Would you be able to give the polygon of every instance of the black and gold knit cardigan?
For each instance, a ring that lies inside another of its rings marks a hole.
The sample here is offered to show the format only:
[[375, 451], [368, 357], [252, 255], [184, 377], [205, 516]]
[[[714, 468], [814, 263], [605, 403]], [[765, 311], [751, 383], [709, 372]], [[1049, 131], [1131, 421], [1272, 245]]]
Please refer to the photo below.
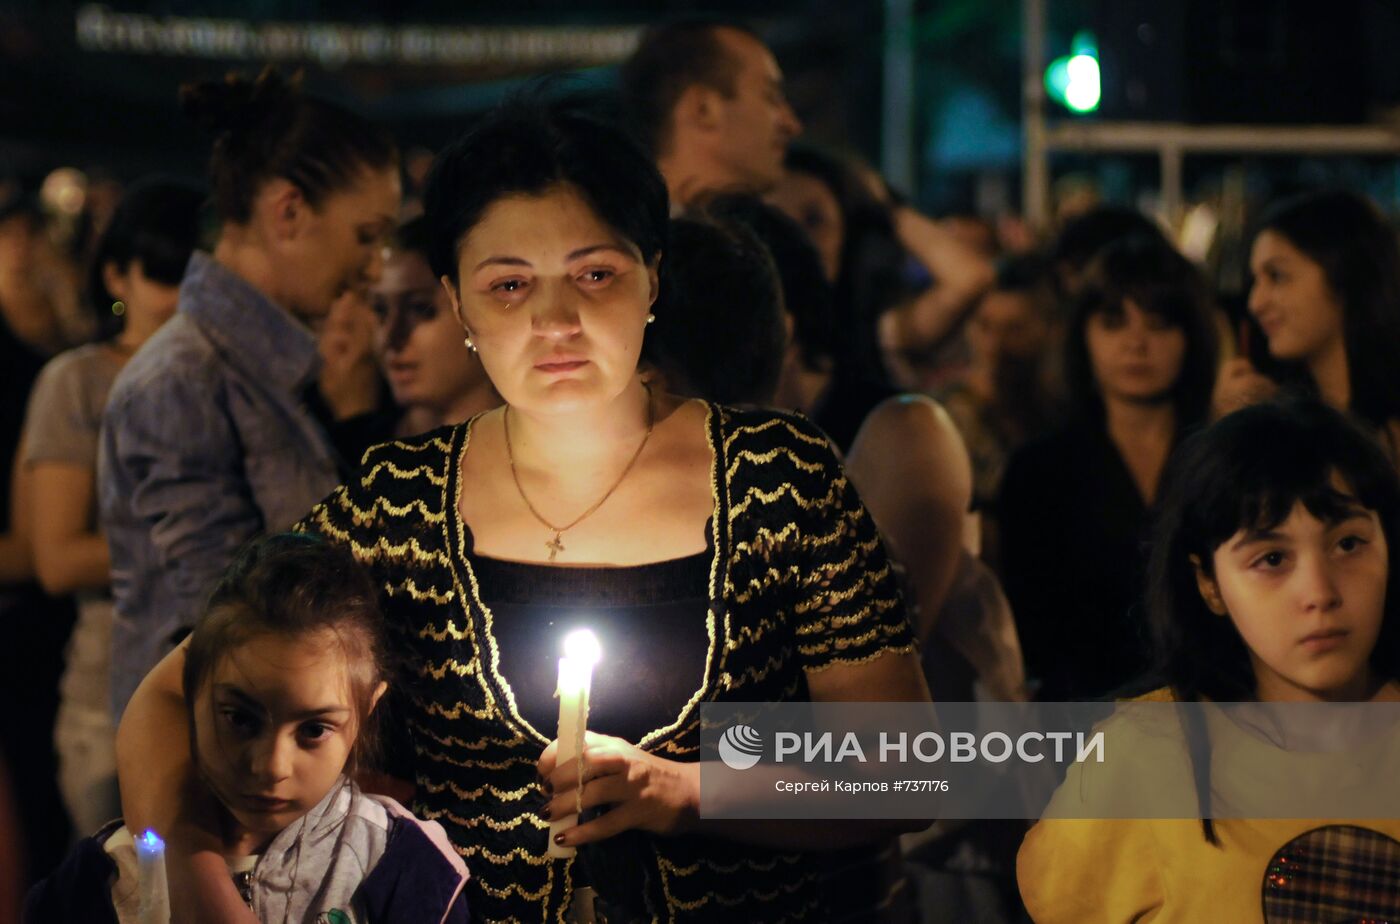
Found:
[[[470, 868], [469, 899], [478, 920], [561, 921], [571, 893], [572, 860], [546, 857], [548, 823], [537, 815], [545, 800], [536, 788], [535, 762], [554, 730], [532, 728], [518, 713], [510, 683], [500, 672], [490, 609], [482, 604], [458, 509], [460, 459], [470, 439], [471, 422], [369, 449], [356, 476], [316, 507], [298, 527], [349, 546], [382, 586], [392, 640], [410, 667], [398, 685], [414, 752], [418, 815], [441, 822]], [[824, 435], [799, 414], [709, 406], [714, 504], [707, 653], [702, 684], [673, 722], [648, 734], [638, 745], [670, 759], [694, 760], [699, 748], [699, 708], [702, 703], [807, 700], [806, 672], [914, 648], [895, 579], [877, 533]], [[653, 919], [669, 921], [750, 921], [819, 920], [824, 918], [818, 871], [810, 856], [694, 836], [643, 837], [635, 865]]]

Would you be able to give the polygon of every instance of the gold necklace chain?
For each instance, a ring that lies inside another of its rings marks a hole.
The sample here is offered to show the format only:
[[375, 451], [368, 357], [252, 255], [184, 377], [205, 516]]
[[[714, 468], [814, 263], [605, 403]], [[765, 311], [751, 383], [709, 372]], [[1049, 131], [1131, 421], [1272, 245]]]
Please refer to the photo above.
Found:
[[519, 477], [515, 462], [509, 424], [510, 408], [508, 404], [503, 414], [504, 430], [510, 468], [514, 483], [523, 502], [534, 518], [552, 532], [554, 536], [544, 544], [549, 550], [549, 561], [554, 562], [558, 553], [565, 550], [561, 539], [562, 533], [572, 528], [595, 512], [607, 501], [620, 485], [634, 466], [648, 442], [654, 426], [654, 409], [650, 386], [643, 384], [647, 392], [648, 416], [647, 427], [643, 439], [617, 479], [601, 498], [571, 522], [563, 526], [555, 526], [539, 513], [526, 494]]

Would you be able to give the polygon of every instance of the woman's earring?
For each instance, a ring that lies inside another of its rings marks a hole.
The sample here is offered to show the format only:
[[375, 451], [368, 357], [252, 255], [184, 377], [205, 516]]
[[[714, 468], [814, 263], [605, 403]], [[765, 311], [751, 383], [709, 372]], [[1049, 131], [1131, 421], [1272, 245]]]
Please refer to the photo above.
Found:
[[656, 317], [654, 313], [649, 313], [646, 318], [646, 323], [651, 324], [656, 321]]
[[469, 336], [464, 339], [464, 344], [468, 350], [474, 353], [478, 350]]

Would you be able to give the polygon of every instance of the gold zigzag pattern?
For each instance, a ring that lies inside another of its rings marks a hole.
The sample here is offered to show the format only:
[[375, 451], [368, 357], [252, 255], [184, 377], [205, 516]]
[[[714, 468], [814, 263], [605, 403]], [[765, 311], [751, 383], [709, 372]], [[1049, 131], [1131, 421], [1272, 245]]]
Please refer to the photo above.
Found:
[[365, 563], [373, 563], [383, 560], [441, 567], [447, 567], [447, 556], [437, 550], [425, 551], [416, 537], [399, 544], [390, 543], [382, 534], [373, 545], [360, 544], [348, 531], [338, 529], [327, 517], [317, 517], [317, 523], [323, 533], [349, 546], [357, 559]]
[[804, 614], [816, 610], [820, 611], [837, 604], [846, 602], [854, 598], [857, 594], [871, 592], [875, 586], [884, 581], [890, 574], [890, 567], [888, 563], [879, 570], [862, 575], [854, 584], [843, 590], [833, 590], [822, 585], [815, 589], [815, 594], [812, 598], [795, 604], [794, 611], [798, 614]]
[[[421, 589], [411, 577], [398, 584], [386, 581], [384, 588], [387, 594], [391, 597], [407, 594], [411, 599], [417, 602], [430, 602], [438, 604], [450, 604], [455, 598], [454, 590], [439, 591], [435, 588], [431, 587], [425, 590]], [[440, 641], [449, 636], [438, 636], [433, 640]], [[418, 637], [433, 637], [430, 635], [425, 636], [421, 630]], [[465, 638], [459, 634], [450, 636], [454, 638]], [[449, 619], [449, 632], [452, 624]]]
[[444, 747], [467, 750], [480, 751], [492, 747], [514, 747], [525, 743], [524, 738], [518, 735], [512, 738], [485, 737], [475, 741], [468, 741], [451, 735], [444, 737], [439, 736], [425, 725], [415, 720], [410, 720], [409, 724], [415, 733], [423, 735]]
[[495, 718], [496, 714], [492, 703], [489, 703], [480, 709], [476, 709], [460, 701], [449, 707], [434, 701], [427, 701], [422, 706], [428, 714], [437, 716], [450, 721], [461, 719], [464, 715], [470, 718], [480, 720], [489, 720]]
[[767, 465], [780, 456], [785, 456], [797, 469], [810, 473], [822, 472], [827, 466], [819, 461], [813, 462], [802, 458], [789, 447], [780, 446], [766, 452], [758, 453], [751, 450], [741, 450], [734, 455], [733, 459], [725, 473], [726, 482], [732, 481], [735, 474], [744, 463], [759, 465]]
[[837, 666], [849, 666], [867, 663], [887, 655], [904, 655], [917, 652], [917, 644], [912, 642], [905, 645], [882, 647], [870, 653], [856, 657], [836, 656], [830, 657], [818, 664], [807, 666], [806, 670], [810, 672], [819, 672]]
[[745, 590], [733, 592], [733, 599], [736, 605], [747, 604], [752, 598], [799, 576], [798, 568], [794, 565], [784, 573], [770, 566], [762, 576], [750, 580]]
[[433, 466], [426, 464], [404, 469], [397, 465], [390, 459], [385, 459], [374, 464], [360, 479], [362, 485], [368, 490], [381, 473], [387, 471], [394, 479], [403, 481], [424, 478], [436, 487], [444, 487], [447, 483], [447, 475], [436, 472]]
[[[459, 786], [450, 780], [439, 783], [425, 777], [421, 780], [426, 791], [434, 795], [449, 793], [463, 801], [470, 802], [480, 798], [487, 793], [502, 801], [519, 802], [532, 792], [538, 792], [537, 787], [533, 782], [515, 790], [505, 790], [487, 783], [479, 787], [468, 789]], [[438, 758], [430, 752], [424, 754], [433, 760]], [[471, 764], [457, 764], [461, 766], [476, 766]]]
[[869, 631], [853, 637], [844, 637], [838, 636], [826, 639], [817, 644], [798, 646], [799, 652], [807, 657], [824, 655], [832, 651], [843, 651], [851, 648], [865, 645], [878, 636], [889, 638], [897, 636], [900, 631], [900, 626], [877, 625]]
[[[442, 629], [437, 629], [431, 624], [426, 625], [416, 632], [417, 638], [439, 642], [450, 640], [465, 640], [470, 637], [468, 632], [457, 628], [455, 620], [449, 618]], [[441, 603], [446, 603], [455, 598], [455, 591], [449, 590], [447, 594], [448, 599], [435, 601]], [[474, 668], [478, 660], [474, 657], [471, 662]]]
[[478, 667], [477, 658], [472, 658], [465, 664], [454, 658], [449, 658], [436, 664], [431, 661], [426, 661], [416, 668], [416, 673], [422, 677], [430, 677], [436, 680], [442, 680], [450, 673], [461, 677], [471, 676], [477, 673]]
[[451, 449], [450, 444], [444, 438], [436, 437], [431, 440], [421, 443], [414, 444], [398, 440], [394, 440], [371, 448], [362, 456], [366, 464], [372, 455], [376, 455], [387, 446], [391, 446], [407, 452], [423, 452], [431, 449], [444, 453], [450, 453]]
[[[780, 417], [776, 417], [757, 425], [744, 425], [736, 426], [725, 440], [723, 445], [727, 456], [734, 442], [746, 435], [755, 435], [760, 434], [776, 427], [781, 427], [800, 441], [830, 451], [830, 443], [826, 439], [804, 433], [787, 420]], [[725, 421], [730, 420], [726, 415]]]
[[733, 690], [744, 685], [746, 681], [750, 683], [758, 683], [765, 679], [773, 670], [782, 666], [787, 662], [786, 655], [769, 656], [762, 665], [747, 667], [736, 675], [730, 672], [725, 672], [721, 679], [727, 689]]
[[[552, 890], [553, 884], [552, 867], [551, 874], [547, 881], [540, 889], [533, 891], [527, 891], [523, 886], [516, 882], [508, 883], [505, 888], [499, 889], [488, 884], [480, 877], [476, 877], [476, 885], [489, 895], [498, 899], [509, 899], [515, 894], [528, 901], [536, 902], [542, 900]], [[463, 850], [459, 849], [457, 853], [465, 855]]]
[[778, 628], [780, 623], [785, 621], [783, 616], [769, 617], [765, 616], [760, 618], [756, 624], [740, 626], [731, 631], [731, 635], [726, 642], [726, 651], [731, 652], [750, 644], [754, 644], [769, 632]]
[[845, 478], [833, 479], [827, 493], [821, 498], [807, 498], [794, 485], [785, 482], [772, 491], [767, 491], [757, 486], [752, 486], [747, 489], [742, 499], [730, 508], [728, 520], [732, 523], [743, 515], [756, 499], [765, 506], [773, 503], [785, 495], [789, 495], [795, 504], [804, 510], [823, 509], [837, 504], [845, 485]]
[[466, 848], [470, 852], [468, 855], [484, 859], [496, 866], [508, 866], [518, 861], [522, 861], [532, 866], [545, 866], [552, 862], [551, 858], [546, 855], [542, 856], [535, 854], [523, 847], [515, 847], [503, 854], [495, 853], [483, 845], [477, 845]]
[[380, 512], [387, 513], [390, 517], [401, 519], [416, 511], [426, 522], [440, 524], [446, 519], [442, 512], [430, 510], [425, 501], [416, 498], [401, 506], [395, 505], [382, 495], [375, 496], [369, 508], [363, 508], [357, 505], [348, 492], [343, 492], [335, 498], [337, 505], [350, 513], [353, 521], [361, 525], [370, 525], [381, 521]]
[[549, 823], [532, 813], [521, 813], [506, 821], [498, 821], [486, 815], [463, 817], [447, 809], [435, 809], [424, 807], [420, 812], [426, 820], [447, 819], [453, 826], [469, 829], [483, 826], [497, 832], [507, 832], [527, 824], [539, 830], [549, 830]]
[[822, 617], [801, 624], [794, 630], [796, 635], [804, 636], [828, 634], [836, 630], [865, 623], [872, 613], [885, 613], [900, 607], [900, 599], [893, 597], [877, 599], [853, 614], [841, 615], [826, 614]]

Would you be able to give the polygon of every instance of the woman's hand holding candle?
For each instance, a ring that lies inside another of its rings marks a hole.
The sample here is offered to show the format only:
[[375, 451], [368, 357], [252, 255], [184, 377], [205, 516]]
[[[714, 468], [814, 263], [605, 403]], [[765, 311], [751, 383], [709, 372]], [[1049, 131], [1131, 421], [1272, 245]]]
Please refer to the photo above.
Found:
[[699, 817], [700, 763], [671, 761], [651, 754], [622, 739], [588, 732], [581, 762], [583, 785], [581, 797], [577, 787], [578, 769], [575, 761], [558, 762], [559, 741], [552, 742], [542, 754], [536, 768], [552, 797], [544, 811], [552, 818], [574, 815], [581, 802], [583, 810], [607, 805], [611, 808], [597, 818], [558, 833], [561, 846], [570, 847], [601, 840], [632, 828], [665, 835], [678, 834], [694, 827]]
[[[556, 695], [559, 701], [558, 737], [555, 743], [557, 763], [566, 769], [572, 768], [577, 783], [582, 773], [582, 762], [591, 688], [592, 671], [601, 654], [598, 641], [591, 631], [582, 629], [570, 633], [564, 640], [565, 655], [560, 659]], [[583, 810], [577, 800], [573, 810], [551, 816], [548, 855], [557, 858], [573, 856], [573, 848], [567, 845], [560, 835], [577, 824], [577, 815]]]

